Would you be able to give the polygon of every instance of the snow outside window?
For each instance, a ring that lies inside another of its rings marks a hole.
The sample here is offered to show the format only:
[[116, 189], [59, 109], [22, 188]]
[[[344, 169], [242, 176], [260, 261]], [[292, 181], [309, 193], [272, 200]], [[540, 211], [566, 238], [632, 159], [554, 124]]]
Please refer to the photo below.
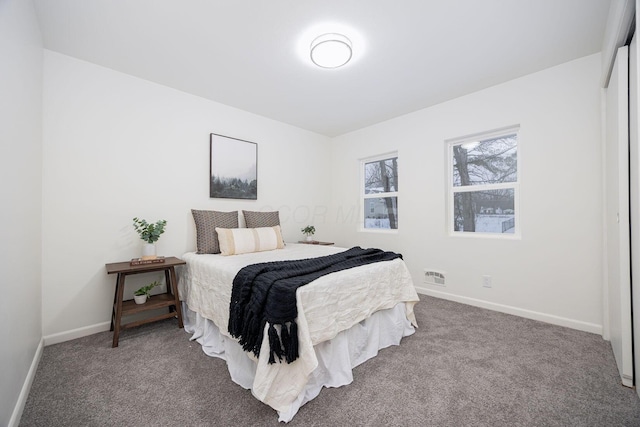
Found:
[[361, 160], [361, 180], [362, 184], [361, 211], [363, 213], [361, 229], [372, 231], [397, 230], [398, 226], [398, 157], [396, 152], [384, 155]]
[[449, 233], [457, 235], [497, 235], [513, 237], [520, 234], [518, 199], [519, 184], [518, 161], [518, 126], [466, 137], [447, 141], [449, 165], [448, 172], [448, 209]]

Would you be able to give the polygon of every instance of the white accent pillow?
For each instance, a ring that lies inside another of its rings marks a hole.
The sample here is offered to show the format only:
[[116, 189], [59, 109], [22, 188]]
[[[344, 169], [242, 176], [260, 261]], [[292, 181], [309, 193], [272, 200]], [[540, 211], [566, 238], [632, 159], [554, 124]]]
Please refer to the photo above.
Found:
[[232, 255], [245, 253], [265, 251], [284, 248], [284, 243], [281, 234], [280, 226], [275, 226], [271, 227], [249, 228], [234, 228], [230, 229], [220, 228], [215, 229], [218, 235], [219, 244], [222, 255]]

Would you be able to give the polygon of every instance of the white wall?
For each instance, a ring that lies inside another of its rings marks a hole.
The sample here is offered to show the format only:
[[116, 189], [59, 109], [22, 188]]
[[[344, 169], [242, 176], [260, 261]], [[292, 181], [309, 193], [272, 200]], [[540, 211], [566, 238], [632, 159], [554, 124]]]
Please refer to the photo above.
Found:
[[[106, 275], [105, 263], [127, 260], [139, 256], [142, 242], [132, 228], [132, 217], [137, 216], [152, 221], [167, 219], [167, 228], [157, 245], [159, 255], [178, 256], [195, 248], [195, 231], [190, 209], [237, 210], [280, 210], [285, 240], [293, 241], [302, 237], [299, 229], [312, 221], [312, 215], [327, 209], [330, 191], [326, 168], [331, 154], [328, 138], [54, 52], [45, 50], [44, 106], [43, 231], [43, 330], [48, 342], [56, 342], [61, 333], [67, 338], [108, 327], [116, 277]], [[258, 201], [239, 201], [208, 198], [209, 136], [213, 132], [258, 143]], [[139, 275], [127, 279], [129, 296], [139, 281], [149, 282], [154, 276]]]
[[[333, 176], [331, 218], [337, 221], [332, 236], [338, 244], [385, 247], [402, 253], [421, 292], [599, 333], [602, 326], [602, 190], [600, 92], [599, 88], [600, 56], [593, 55], [363, 129], [334, 139], [332, 164]], [[521, 172], [521, 193], [520, 216], [522, 236], [521, 240], [451, 237], [446, 232], [445, 139], [491, 130], [516, 124], [520, 125], [519, 154]], [[359, 198], [358, 159], [395, 150], [399, 151], [399, 231], [395, 235], [358, 232], [356, 223]], [[445, 270], [447, 283], [445, 288], [423, 284], [424, 268]], [[481, 275], [492, 275], [493, 288], [482, 288]]]
[[18, 402], [23, 385], [27, 382], [30, 366], [37, 357], [42, 335], [41, 322], [41, 247], [42, 111], [42, 42], [32, 2], [23, 0], [2, 0], [0, 4], [0, 191], [2, 197], [2, 208], [0, 212], [0, 270], [2, 274], [2, 296], [0, 303], [0, 425], [5, 426], [18, 421], [22, 406]]

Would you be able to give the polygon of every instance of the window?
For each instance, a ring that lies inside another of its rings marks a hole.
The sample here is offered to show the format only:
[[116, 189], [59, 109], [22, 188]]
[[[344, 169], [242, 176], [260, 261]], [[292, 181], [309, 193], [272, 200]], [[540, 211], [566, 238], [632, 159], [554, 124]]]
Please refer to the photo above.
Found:
[[361, 179], [362, 185], [361, 210], [363, 214], [362, 221], [362, 230], [396, 230], [398, 226], [398, 158], [397, 153], [385, 155], [361, 160]]
[[491, 132], [447, 141], [447, 146], [449, 163], [448, 174], [449, 201], [448, 205], [449, 233], [464, 235], [481, 234], [519, 236], [518, 201], [519, 180], [518, 173], [518, 126]]

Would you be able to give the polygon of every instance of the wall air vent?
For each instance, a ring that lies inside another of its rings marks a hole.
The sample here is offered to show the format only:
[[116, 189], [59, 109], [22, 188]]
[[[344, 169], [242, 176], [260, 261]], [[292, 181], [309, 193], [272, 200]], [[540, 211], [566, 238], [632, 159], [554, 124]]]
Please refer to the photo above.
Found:
[[445, 281], [445, 273], [443, 272], [431, 270], [424, 270], [424, 283], [433, 285], [442, 286], [446, 286]]

